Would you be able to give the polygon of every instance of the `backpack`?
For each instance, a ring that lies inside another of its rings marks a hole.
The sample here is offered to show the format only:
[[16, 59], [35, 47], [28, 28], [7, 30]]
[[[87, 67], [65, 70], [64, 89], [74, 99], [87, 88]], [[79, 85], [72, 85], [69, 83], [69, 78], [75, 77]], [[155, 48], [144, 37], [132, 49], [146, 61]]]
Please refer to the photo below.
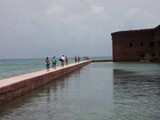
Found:
[[52, 63], [56, 63], [56, 60], [54, 59], [53, 58]]

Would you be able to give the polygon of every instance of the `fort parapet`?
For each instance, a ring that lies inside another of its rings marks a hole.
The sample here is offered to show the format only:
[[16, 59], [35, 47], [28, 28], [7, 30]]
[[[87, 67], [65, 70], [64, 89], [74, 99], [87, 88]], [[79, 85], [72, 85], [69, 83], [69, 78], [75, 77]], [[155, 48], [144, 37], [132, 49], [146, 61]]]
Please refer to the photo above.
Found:
[[112, 35], [113, 55], [113, 61], [133, 61], [150, 60], [156, 61], [154, 60], [159, 60], [160, 56], [160, 25], [155, 28], [151, 29], [145, 29], [135, 30], [123, 31], [115, 32], [110, 35]]

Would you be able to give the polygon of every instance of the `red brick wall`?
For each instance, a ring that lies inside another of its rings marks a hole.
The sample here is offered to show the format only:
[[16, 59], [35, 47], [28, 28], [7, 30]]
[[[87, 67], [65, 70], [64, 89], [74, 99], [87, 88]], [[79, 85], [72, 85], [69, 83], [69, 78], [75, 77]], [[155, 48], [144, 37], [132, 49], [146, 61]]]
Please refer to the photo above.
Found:
[[140, 30], [124, 31], [120, 32], [112, 33], [112, 39], [113, 57], [113, 61], [140, 61], [142, 59], [142, 55], [150, 54], [155, 54], [155, 47], [151, 48], [150, 46], [150, 42], [155, 42], [155, 29], [147, 29], [145, 30]]
[[67, 67], [63, 69], [53, 72], [46, 74], [33, 78], [16, 83], [2, 88], [0, 88], [0, 105], [5, 104], [12, 100], [16, 99], [16, 98], [21, 96], [28, 92], [33, 90], [55, 79], [71, 72], [77, 70], [75, 69], [79, 69], [84, 66], [90, 63], [92, 61], [88, 61], [88, 62], [77, 64], [73, 66], [69, 67]]

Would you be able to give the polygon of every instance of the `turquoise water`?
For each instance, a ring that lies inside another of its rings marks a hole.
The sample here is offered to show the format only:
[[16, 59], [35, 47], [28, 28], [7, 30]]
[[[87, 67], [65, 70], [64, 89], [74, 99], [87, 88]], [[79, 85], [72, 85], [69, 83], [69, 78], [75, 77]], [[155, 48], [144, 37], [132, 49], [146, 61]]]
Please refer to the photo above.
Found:
[[10, 103], [0, 107], [0, 119], [3, 120], [160, 120], [160, 68], [160, 64], [150, 63], [121, 63], [106, 62], [102, 63], [92, 63], [76, 71], [55, 80], [11, 102]]
[[112, 60], [112, 57], [90, 57], [91, 60]]
[[[26, 73], [36, 71], [41, 70], [46, 68], [45, 64], [44, 60], [45, 62], [45, 57], [43, 60], [43, 58], [41, 59], [14, 59], [4, 60], [0, 60], [0, 79], [8, 77], [17, 75]], [[91, 59], [108, 59], [111, 57], [91, 57]], [[73, 63], [74, 62], [74, 58], [69, 58], [69, 63]], [[57, 66], [60, 66], [60, 63], [57, 58]], [[83, 58], [80, 59], [83, 60]]]

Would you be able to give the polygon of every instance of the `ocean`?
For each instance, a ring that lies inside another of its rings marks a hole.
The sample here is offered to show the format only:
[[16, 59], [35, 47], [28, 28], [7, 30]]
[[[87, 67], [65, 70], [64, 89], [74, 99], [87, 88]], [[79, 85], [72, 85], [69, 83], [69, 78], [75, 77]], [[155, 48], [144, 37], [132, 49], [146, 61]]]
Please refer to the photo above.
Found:
[[[46, 69], [45, 62], [45, 58], [40, 58], [36, 59], [8, 59], [0, 60], [0, 79], [1, 79], [13, 76], [22, 74], [32, 72], [41, 70]], [[90, 57], [90, 59], [94, 60], [99, 59], [113, 59], [110, 57]], [[74, 58], [69, 58], [69, 64], [74, 62]], [[57, 57], [57, 66], [60, 66], [60, 62]], [[83, 58], [80, 59], [83, 60]]]
[[[26, 94], [14, 100], [7, 104], [0, 107], [0, 120], [160, 120], [160, 106], [159, 102], [160, 98], [160, 64], [156, 63], [119, 62], [95, 62], [87, 65], [73, 72], [54, 80], [49, 83], [38, 88], [33, 91]], [[42, 58], [42, 63], [44, 61]]]

